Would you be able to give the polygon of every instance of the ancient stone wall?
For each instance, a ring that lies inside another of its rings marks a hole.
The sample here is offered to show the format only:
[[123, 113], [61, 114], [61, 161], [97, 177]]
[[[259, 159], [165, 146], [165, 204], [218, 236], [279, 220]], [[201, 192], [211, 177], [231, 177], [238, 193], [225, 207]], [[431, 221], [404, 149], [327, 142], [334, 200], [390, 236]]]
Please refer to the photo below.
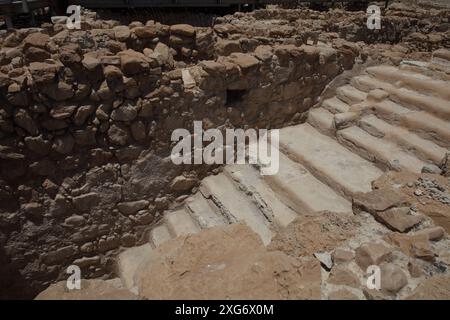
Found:
[[[351, 69], [357, 60], [377, 55], [377, 45], [351, 42], [356, 41], [401, 43], [394, 56], [386, 57], [397, 61], [413, 50], [429, 50], [435, 46], [449, 47], [448, 15], [392, 10], [386, 23], [402, 34], [394, 33], [394, 40], [390, 40], [391, 29], [385, 28], [381, 32], [367, 31], [363, 12], [352, 13], [336, 10], [324, 13], [307, 10], [278, 10], [260, 10], [246, 14], [238, 13], [220, 18], [209, 28], [186, 25], [164, 25], [154, 21], [136, 22], [124, 26], [115, 21], [98, 20], [93, 12], [83, 12], [82, 30], [68, 30], [63, 23], [45, 24], [41, 27], [0, 32], [0, 284], [6, 297], [30, 297], [52, 281], [65, 277], [65, 267], [73, 263], [81, 266], [84, 278], [107, 276], [113, 273], [114, 256], [123, 248], [146, 242], [146, 231], [171, 203], [184, 198], [213, 167], [176, 165], [170, 161], [171, 133], [176, 127], [192, 130], [193, 120], [202, 120], [205, 127], [275, 128], [304, 121], [306, 113], [329, 82], [345, 69]], [[315, 46], [317, 39], [324, 43]]]
[[152, 21], [122, 26], [113, 21], [98, 21], [92, 13], [85, 13], [82, 30], [68, 30], [62, 23], [1, 33], [0, 58], [0, 207], [1, 285], [8, 297], [29, 297], [52, 281], [66, 276], [64, 268], [74, 263], [82, 268], [83, 278], [107, 276], [113, 272], [113, 259], [118, 250], [146, 242], [146, 230], [174, 200], [190, 191], [212, 167], [175, 165], [170, 161], [171, 133], [176, 128], [192, 129], [193, 120], [202, 120], [205, 128], [222, 126], [235, 127], [272, 128], [305, 120], [305, 114], [328, 83], [345, 68], [351, 68], [358, 54], [358, 49], [341, 46], [337, 49], [306, 45], [278, 44], [274, 41], [257, 40], [233, 50], [222, 50], [222, 39], [214, 29], [180, 25], [166, 26]]
[[382, 43], [396, 44], [404, 41], [410, 49], [431, 51], [444, 47], [450, 47], [449, 17], [450, 10], [440, 10], [436, 9], [426, 10], [401, 4], [395, 4], [390, 6], [388, 10], [381, 10], [381, 30], [372, 30], [367, 27], [367, 13], [358, 11], [353, 12], [337, 9], [321, 12], [304, 9], [288, 9], [258, 10], [247, 14], [237, 13], [233, 15], [217, 18], [214, 30], [221, 35], [242, 43], [240, 39], [251, 36], [258, 39], [272, 40], [278, 42], [300, 42], [313, 35], [318, 39], [325, 42], [338, 38], [353, 42], [363, 42], [367, 44]]

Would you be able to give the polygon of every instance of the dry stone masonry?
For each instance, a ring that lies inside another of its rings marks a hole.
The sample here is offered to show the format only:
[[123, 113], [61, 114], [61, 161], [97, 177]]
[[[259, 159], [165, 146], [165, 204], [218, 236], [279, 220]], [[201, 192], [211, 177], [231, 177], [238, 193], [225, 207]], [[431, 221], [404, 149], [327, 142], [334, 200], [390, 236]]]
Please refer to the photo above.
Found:
[[[314, 232], [323, 219], [337, 223], [336, 235], [331, 235], [315, 250], [292, 247], [281, 234], [273, 244], [283, 253], [261, 254], [254, 259], [273, 259], [277, 254], [292, 268], [302, 268], [288, 256], [295, 252], [305, 256], [332, 249], [331, 245], [349, 238], [360, 221], [353, 221], [351, 199], [358, 192], [372, 192], [371, 183], [381, 176], [383, 169], [447, 172], [447, 164], [440, 156], [448, 140], [445, 126], [432, 139], [438, 146], [427, 146], [419, 160], [404, 156], [400, 162], [378, 156], [375, 151], [351, 153], [348, 149], [356, 124], [380, 139], [365, 123], [371, 121], [370, 115], [360, 118], [368, 107], [349, 107], [364, 100], [379, 101], [382, 111], [387, 96], [404, 97], [383, 78], [390, 69], [367, 69], [367, 74], [385, 82], [381, 87], [368, 80], [356, 89], [347, 85], [336, 90], [337, 96], [312, 109], [325, 89], [344, 71], [351, 72], [355, 65], [386, 63], [396, 65], [407, 59], [429, 60], [434, 49], [449, 47], [448, 10], [423, 10], [392, 6], [386, 13], [384, 28], [376, 32], [367, 30], [363, 12], [270, 9], [219, 17], [211, 27], [195, 27], [187, 24], [165, 25], [152, 20], [121, 25], [118, 21], [97, 19], [95, 12], [83, 12], [82, 30], [69, 30], [61, 23], [0, 32], [0, 284], [9, 297], [32, 297], [51, 283], [66, 278], [66, 266], [75, 264], [81, 267], [84, 278], [109, 278], [120, 275], [123, 282], [93, 282], [92, 291], [118, 290], [117, 297], [128, 297], [122, 288], [133, 289], [138, 261], [170, 238], [242, 220], [260, 236], [262, 244], [269, 244], [275, 232], [296, 232], [296, 225], [288, 226], [299, 214], [322, 212], [325, 217], [300, 222]], [[170, 161], [171, 133], [176, 127], [192, 130], [193, 120], [202, 120], [205, 127], [274, 128], [301, 124], [284, 130], [280, 173], [262, 183], [255, 168], [226, 166], [223, 173], [203, 178], [220, 170], [214, 167], [175, 165]], [[423, 219], [406, 212], [405, 206], [367, 210], [365, 201], [352, 206], [360, 208], [392, 230], [403, 233], [423, 225]], [[358, 248], [354, 246], [320, 256], [323, 261], [351, 261], [376, 260], [389, 262], [372, 246]], [[349, 289], [333, 291], [333, 286], [349, 282], [356, 287], [358, 275], [332, 268], [329, 297], [363, 297], [363, 291]], [[400, 280], [387, 286], [385, 293], [395, 296], [406, 282], [396, 263], [383, 267], [383, 273]], [[329, 146], [349, 166], [342, 170], [339, 163], [313, 152], [314, 144]], [[427, 66], [430, 73], [448, 60], [448, 50], [434, 52], [435, 64]], [[410, 253], [404, 239], [393, 236], [384, 241], [404, 249], [404, 254]], [[449, 77], [441, 69], [430, 85], [433, 90]], [[432, 259], [425, 242], [417, 258]], [[438, 121], [449, 121], [447, 110], [436, 110]], [[312, 295], [317, 298], [317, 279], [314, 273]], [[356, 180], [354, 168], [364, 173]], [[447, 90], [438, 90], [448, 102]], [[303, 241], [311, 241], [306, 235], [296, 235]], [[288, 297], [281, 291], [275, 297]], [[321, 190], [317, 198], [312, 190]], [[116, 260], [116, 255], [129, 248]]]
[[[321, 277], [314, 285], [321, 285], [321, 299], [420, 299], [431, 298], [448, 299], [449, 257], [449, 199], [450, 183], [445, 171], [448, 155], [448, 114], [450, 106], [444, 98], [448, 93], [448, 79], [450, 60], [445, 63], [435, 55], [431, 61], [403, 61], [399, 67], [383, 65], [367, 67], [334, 90], [336, 95], [326, 99], [308, 111], [308, 122], [280, 129], [280, 171], [272, 176], [261, 176], [256, 165], [226, 165], [220, 173], [203, 179], [197, 192], [166, 212], [163, 219], [150, 231], [149, 243], [126, 250], [119, 255], [117, 263], [122, 282], [131, 290], [141, 296], [153, 296], [155, 284], [151, 272], [142, 277], [142, 269], [162, 268], [161, 264], [183, 258], [189, 248], [172, 251], [171, 247], [181, 241], [194, 241], [221, 225], [226, 230], [228, 224], [243, 222], [258, 235], [269, 251], [281, 252], [300, 260], [314, 257], [321, 265]], [[183, 287], [161, 280], [170, 292], [164, 298], [183, 297], [189, 294], [188, 286]], [[379, 267], [381, 278], [379, 290], [369, 287], [367, 269], [373, 266]], [[192, 278], [198, 276], [202, 269], [196, 265], [197, 259], [192, 259], [190, 263], [184, 261], [182, 270], [192, 270]], [[227, 259], [216, 261], [212, 258], [203, 265], [228, 265]], [[199, 255], [210, 251], [199, 248]], [[442, 279], [442, 286], [436, 286], [438, 279]], [[309, 288], [308, 282], [296, 279]], [[216, 272], [211, 270], [202, 280]], [[171, 257], [159, 260], [161, 254]], [[410, 121], [401, 121], [403, 116], [408, 117]], [[199, 286], [215, 282], [209, 280]], [[443, 57], [442, 50], [437, 55]], [[436, 294], [430, 293], [434, 287]]]
[[1, 204], [2, 243], [6, 251], [1, 255], [24, 281], [40, 287], [65, 274], [65, 266], [73, 263], [82, 264], [85, 277], [96, 277], [112, 272], [112, 258], [117, 249], [141, 243], [146, 229], [173, 199], [190, 190], [206, 172], [206, 168], [175, 166], [169, 161], [170, 135], [175, 128], [191, 128], [194, 120], [201, 120], [209, 127], [223, 126], [269, 128], [304, 120], [307, 111], [324, 88], [344, 67], [344, 61], [353, 60], [359, 54], [331, 48], [306, 45], [277, 44], [273, 41], [257, 41], [250, 49], [225, 52], [216, 49], [220, 38], [213, 28], [195, 28], [189, 25], [163, 25], [152, 21], [121, 26], [113, 21], [96, 20], [94, 15], [87, 12], [82, 31], [69, 31], [61, 24], [3, 32], [2, 37], [0, 85], [2, 103], [0, 124], [1, 132]]

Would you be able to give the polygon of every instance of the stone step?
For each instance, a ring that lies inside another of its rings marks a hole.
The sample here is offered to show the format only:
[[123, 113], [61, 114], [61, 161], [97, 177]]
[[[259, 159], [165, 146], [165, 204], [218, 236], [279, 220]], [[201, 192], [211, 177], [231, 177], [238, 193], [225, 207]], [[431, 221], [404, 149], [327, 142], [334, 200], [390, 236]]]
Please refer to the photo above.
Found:
[[359, 119], [361, 115], [361, 113], [356, 111], [350, 111], [343, 113], [335, 114], [333, 120], [333, 125], [336, 130], [338, 130], [354, 125]]
[[225, 174], [219, 174], [214, 176], [209, 176], [204, 179], [201, 184], [200, 189], [203, 195], [207, 198], [212, 200], [225, 216], [230, 223], [241, 221], [245, 222], [248, 226], [260, 236], [264, 244], [267, 245], [270, 241], [273, 235], [269, 226], [269, 222], [250, 199], [236, 188], [232, 180], [228, 178]]
[[450, 50], [446, 48], [442, 48], [433, 52], [432, 59], [433, 60], [439, 59], [441, 63], [446, 63], [450, 64]]
[[414, 111], [388, 100], [375, 104], [376, 113], [385, 120], [391, 123], [398, 123], [412, 131], [418, 134], [423, 138], [431, 140], [440, 146], [446, 148], [450, 148], [450, 122], [441, 119], [424, 111]]
[[373, 90], [377, 89], [381, 89], [386, 90], [387, 93], [389, 89], [392, 89], [392, 85], [375, 78], [368, 75], [359, 75], [361, 76], [356, 76], [352, 78], [350, 82], [352, 86], [353, 86], [359, 90], [367, 93]]
[[402, 117], [402, 122], [405, 126], [413, 128], [421, 128], [426, 135], [432, 140], [441, 146], [449, 148], [450, 146], [450, 122], [445, 121], [425, 112], [417, 112], [413, 113], [407, 114]]
[[382, 89], [388, 93], [391, 100], [405, 107], [415, 110], [422, 110], [434, 114], [443, 119], [450, 120], [450, 100], [448, 100], [433, 96], [429, 96], [415, 92], [409, 89], [396, 87], [390, 83], [381, 81], [370, 76], [364, 75], [355, 77], [351, 81], [352, 85], [360, 90], [367, 92], [376, 89]]
[[217, 208], [211, 200], [204, 198], [200, 191], [186, 199], [185, 204], [191, 215], [197, 222], [201, 228], [208, 228], [226, 224], [229, 222], [224, 219], [226, 218], [221, 215], [219, 208]]
[[435, 60], [433, 62], [428, 65], [428, 68], [432, 70], [436, 73], [439, 73], [441, 78], [447, 81], [450, 81], [450, 63], [446, 62], [447, 63], [443, 63]]
[[439, 72], [441, 77], [445, 80], [450, 80], [450, 61], [446, 60], [441, 57], [434, 56], [431, 61], [427, 66], [427, 68], [433, 70], [435, 74], [436, 73]]
[[415, 61], [407, 60], [403, 60], [400, 65], [403, 70], [407, 70], [413, 72], [426, 74], [431, 75], [435, 78], [438, 78], [446, 81], [450, 81], [450, 64], [444, 60], [434, 59], [434, 58], [429, 62]]
[[404, 88], [401, 88], [388, 93], [390, 94], [390, 99], [406, 107], [410, 107], [418, 109], [426, 112], [431, 113], [442, 119], [446, 120], [450, 120], [450, 101], [445, 100], [437, 97], [430, 96], [426, 96]]
[[337, 132], [338, 140], [365, 158], [378, 164], [385, 168], [395, 170], [407, 170], [420, 173], [425, 163], [414, 156], [402, 150], [398, 145], [383, 138], [377, 138], [356, 126], [353, 126]]
[[401, 127], [394, 126], [373, 115], [369, 115], [360, 119], [359, 124], [360, 127], [369, 133], [377, 137], [391, 140], [404, 147], [409, 150], [413, 151], [419, 158], [425, 161], [430, 161], [439, 166], [447, 151], [447, 149], [443, 148], [428, 140], [424, 139], [417, 135]]
[[321, 105], [321, 106], [326, 109], [330, 112], [334, 114], [347, 112], [350, 110], [350, 106], [346, 103], [336, 97], [335, 97], [324, 100]]
[[351, 203], [333, 190], [327, 185], [316, 178], [304, 167], [300, 164], [295, 162], [281, 152], [279, 158], [279, 170], [277, 174], [264, 176], [264, 179], [276, 193], [280, 199], [299, 214], [309, 214], [326, 210], [341, 213], [352, 213]]
[[335, 190], [349, 198], [356, 192], [368, 192], [372, 190], [371, 183], [376, 179], [381, 176], [382, 171], [373, 164], [350, 151], [335, 140], [320, 133], [310, 125], [306, 123], [300, 125], [287, 127], [280, 130], [280, 149], [293, 160], [298, 162], [305, 166], [314, 176]]
[[117, 272], [124, 286], [128, 289], [132, 289], [135, 287], [134, 276], [140, 264], [145, 261], [151, 257], [153, 253], [153, 249], [149, 243], [143, 245], [127, 249], [118, 255], [116, 259]]
[[153, 245], [155, 247], [157, 247], [163, 243], [171, 239], [172, 237], [168, 228], [166, 224], [161, 224], [155, 227], [150, 231], [149, 240]]
[[337, 98], [351, 106], [351, 105], [359, 103], [365, 100], [368, 94], [362, 91], [361, 91], [350, 85], [346, 85], [336, 89], [336, 96]]
[[417, 92], [442, 98], [446, 100], [450, 100], [450, 91], [449, 89], [450, 83], [440, 80], [433, 79], [433, 78], [423, 74], [391, 66], [375, 66], [365, 69], [369, 74], [378, 79], [395, 85], [396, 82], [401, 82], [401, 86]]
[[234, 164], [236, 165], [227, 165], [224, 169], [224, 173], [233, 179], [240, 189], [251, 198], [253, 202], [270, 222], [274, 222], [277, 226], [285, 227], [298, 216], [296, 212], [282, 202], [275, 193], [264, 180], [264, 178], [257, 169], [248, 164], [244, 165]]
[[334, 137], [335, 130], [334, 125], [334, 115], [325, 108], [313, 108], [315, 109], [310, 109], [308, 113], [308, 117], [307, 122], [313, 126], [323, 133]]
[[174, 237], [182, 236], [192, 234], [199, 232], [200, 228], [187, 211], [184, 207], [172, 211], [166, 212], [164, 216], [165, 221], [170, 232]]

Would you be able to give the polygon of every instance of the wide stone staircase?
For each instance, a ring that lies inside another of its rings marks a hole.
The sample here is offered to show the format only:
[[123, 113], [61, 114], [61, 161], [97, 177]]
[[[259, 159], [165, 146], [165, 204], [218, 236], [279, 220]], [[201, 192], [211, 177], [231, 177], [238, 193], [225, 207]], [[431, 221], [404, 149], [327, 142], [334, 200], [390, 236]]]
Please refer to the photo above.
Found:
[[205, 228], [242, 221], [260, 236], [264, 244], [268, 244], [278, 228], [286, 226], [297, 217], [326, 210], [349, 215], [353, 214], [351, 200], [354, 193], [372, 191], [371, 183], [388, 170], [419, 172], [435, 172], [450, 147], [450, 62], [441, 57], [429, 62], [404, 61], [399, 67], [385, 65], [369, 67], [361, 74], [353, 78], [350, 83], [338, 88], [334, 97], [324, 100], [318, 107], [311, 109], [306, 123], [281, 129], [279, 142], [280, 158], [279, 172], [275, 175], [261, 175], [257, 166], [247, 165], [227, 165], [220, 174], [209, 176], [202, 181], [198, 192], [188, 197], [180, 207], [166, 212], [158, 225], [151, 230], [147, 244], [129, 249], [120, 254], [117, 260], [118, 273], [127, 288], [131, 289], [135, 286], [134, 274], [141, 263], [151, 263], [152, 250], [166, 241], [177, 236], [196, 233]]

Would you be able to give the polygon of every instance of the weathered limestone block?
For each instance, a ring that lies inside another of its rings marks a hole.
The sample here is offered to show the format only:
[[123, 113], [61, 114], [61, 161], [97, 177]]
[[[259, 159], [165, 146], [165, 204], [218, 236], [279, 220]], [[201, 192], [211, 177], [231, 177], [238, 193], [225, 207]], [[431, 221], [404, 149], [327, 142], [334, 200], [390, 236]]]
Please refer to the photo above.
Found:
[[157, 37], [157, 31], [156, 27], [152, 25], [147, 25], [149, 26], [142, 26], [133, 28], [132, 30], [137, 37], [143, 39], [151, 39]]
[[361, 268], [364, 272], [370, 265], [379, 265], [383, 262], [390, 261], [392, 257], [392, 250], [380, 243], [365, 243], [356, 250], [355, 259], [357, 263]]
[[131, 35], [131, 31], [128, 26], [117, 26], [113, 28], [115, 39], [119, 41], [123, 42], [127, 41], [130, 37]]
[[219, 39], [216, 43], [214, 47], [214, 51], [215, 51], [217, 55], [223, 56], [227, 56], [231, 54], [232, 53], [238, 52], [242, 52], [242, 49], [240, 44], [239, 41], [235, 40], [231, 40]]
[[193, 26], [186, 24], [178, 24], [170, 26], [170, 33], [186, 37], [191, 37], [195, 36], [195, 29]]
[[58, 62], [54, 61], [53, 63], [32, 62], [28, 67], [33, 80], [36, 84], [47, 84], [53, 82], [57, 73], [62, 68], [62, 64]]
[[117, 53], [120, 58], [121, 68], [123, 72], [126, 76], [131, 76], [138, 73], [143, 72], [148, 72], [150, 68], [149, 62], [145, 55], [139, 52], [137, 52], [129, 48], [128, 50]]

